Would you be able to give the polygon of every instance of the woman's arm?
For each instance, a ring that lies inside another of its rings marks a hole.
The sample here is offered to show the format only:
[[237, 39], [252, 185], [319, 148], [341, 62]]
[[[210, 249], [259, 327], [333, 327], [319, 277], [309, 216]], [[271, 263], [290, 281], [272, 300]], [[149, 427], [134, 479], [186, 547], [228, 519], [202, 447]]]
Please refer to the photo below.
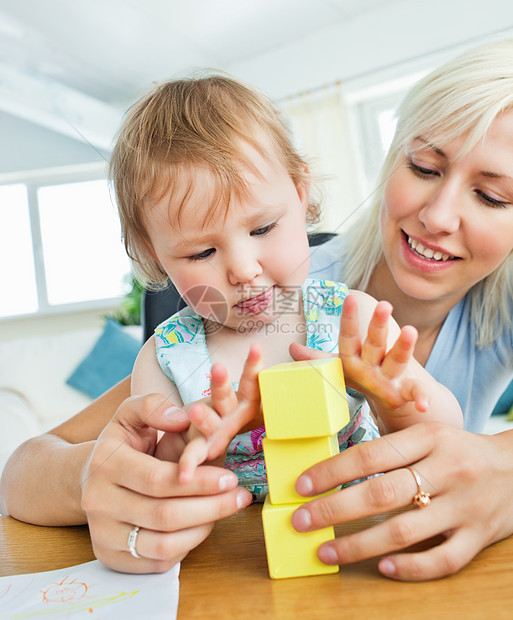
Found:
[[6, 513], [20, 520], [41, 525], [72, 525], [85, 523], [87, 519], [81, 507], [81, 481], [84, 468], [95, 445], [95, 441], [125, 398], [129, 396], [130, 378], [126, 378], [96, 400], [88, 407], [62, 424], [45, 434], [28, 440], [18, 447], [6, 464], [0, 483], [0, 512]]

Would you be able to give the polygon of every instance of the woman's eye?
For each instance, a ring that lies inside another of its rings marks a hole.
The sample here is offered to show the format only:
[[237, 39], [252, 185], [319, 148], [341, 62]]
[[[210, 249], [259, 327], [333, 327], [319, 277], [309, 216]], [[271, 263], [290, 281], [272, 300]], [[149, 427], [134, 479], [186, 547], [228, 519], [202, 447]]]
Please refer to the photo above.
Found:
[[439, 171], [429, 168], [422, 167], [410, 160], [409, 159], [408, 166], [413, 172], [419, 176], [423, 177], [428, 176], [439, 176]]
[[482, 202], [486, 205], [499, 208], [505, 208], [510, 205], [510, 203], [501, 201], [496, 199], [492, 197], [480, 190], [476, 190], [476, 194], [480, 200]]
[[188, 256], [188, 260], [193, 261], [204, 260], [210, 257], [215, 251], [215, 249], [211, 248], [189, 257]]
[[250, 235], [253, 236], [262, 236], [266, 234], [272, 230], [276, 225], [276, 223], [273, 223], [251, 231]]

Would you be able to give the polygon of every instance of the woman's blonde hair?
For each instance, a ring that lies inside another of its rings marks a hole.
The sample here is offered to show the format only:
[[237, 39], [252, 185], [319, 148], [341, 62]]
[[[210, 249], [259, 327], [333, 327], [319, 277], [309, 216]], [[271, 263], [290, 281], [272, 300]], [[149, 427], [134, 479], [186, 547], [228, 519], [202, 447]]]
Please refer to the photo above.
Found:
[[[396, 131], [377, 182], [377, 189], [368, 208], [357, 221], [348, 237], [350, 241], [345, 251], [347, 259], [344, 281], [351, 287], [366, 290], [375, 267], [383, 257], [383, 252], [379, 216], [386, 184], [401, 153], [418, 136], [429, 136], [438, 146], [466, 134], [459, 156], [463, 155], [484, 138], [493, 121], [502, 113], [513, 108], [513, 39], [487, 44], [474, 48], [435, 70], [418, 82], [406, 96], [399, 108]], [[489, 347], [501, 331], [511, 325], [508, 302], [513, 296], [513, 251], [498, 268], [471, 289], [471, 318], [476, 327], [478, 346]]]
[[[265, 157], [279, 157], [296, 186], [309, 181], [308, 167], [292, 144], [288, 129], [269, 100], [254, 90], [227, 76], [215, 74], [165, 82], [156, 87], [129, 109], [119, 132], [110, 161], [110, 177], [113, 184], [126, 250], [132, 261], [136, 277], [155, 289], [167, 283], [167, 276], [161, 267], [150, 255], [151, 246], [145, 227], [145, 215], [155, 202], [168, 192], [178, 201], [177, 219], [192, 187], [195, 167], [205, 168], [215, 177], [216, 192], [210, 211], [211, 218], [221, 209], [228, 210], [231, 197], [243, 197], [247, 190], [241, 170], [241, 162], [249, 165], [243, 149], [243, 143], [249, 144]], [[314, 223], [319, 218], [319, 205], [311, 202], [307, 216], [308, 223]]]

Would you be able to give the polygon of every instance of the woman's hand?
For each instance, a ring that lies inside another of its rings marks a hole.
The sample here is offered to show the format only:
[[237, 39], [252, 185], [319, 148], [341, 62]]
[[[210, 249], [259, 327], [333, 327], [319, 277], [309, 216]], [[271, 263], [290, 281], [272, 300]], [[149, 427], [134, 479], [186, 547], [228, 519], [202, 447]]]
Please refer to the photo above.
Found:
[[[296, 490], [303, 495], [314, 495], [352, 481], [382, 472], [386, 473], [306, 503], [293, 514], [292, 523], [297, 531], [308, 531], [398, 509], [412, 504], [412, 499], [418, 491], [414, 476], [406, 467], [411, 466], [420, 476], [422, 491], [431, 494], [431, 502], [425, 508], [414, 508], [395, 515], [361, 532], [347, 535], [322, 545], [318, 551], [319, 558], [329, 564], [346, 564], [377, 556], [385, 556], [379, 562], [379, 569], [383, 575], [394, 579], [417, 581], [439, 578], [457, 572], [485, 547], [513, 534], [513, 496], [511, 482], [513, 478], [513, 431], [490, 436], [473, 434], [438, 423], [422, 423], [372, 441], [362, 443], [308, 469], [297, 481]], [[440, 534], [444, 535], [443, 542], [421, 552], [390, 554]]]
[[[232, 514], [251, 502], [251, 495], [245, 490], [237, 487], [237, 478], [233, 473], [217, 467], [203, 466], [197, 468], [192, 479], [186, 485], [178, 482], [178, 464], [154, 458], [158, 431], [181, 433], [189, 428], [189, 421], [183, 411], [175, 407], [162, 395], [155, 394], [142, 397], [132, 397], [123, 402], [110, 422], [100, 435], [82, 476], [82, 508], [87, 516], [95, 556], [109, 567], [119, 571], [137, 573], [164, 572], [183, 559], [187, 553], [206, 538], [217, 520]], [[136, 526], [140, 527], [136, 542], [136, 551], [142, 557], [138, 559], [131, 555], [127, 544], [129, 533]]]

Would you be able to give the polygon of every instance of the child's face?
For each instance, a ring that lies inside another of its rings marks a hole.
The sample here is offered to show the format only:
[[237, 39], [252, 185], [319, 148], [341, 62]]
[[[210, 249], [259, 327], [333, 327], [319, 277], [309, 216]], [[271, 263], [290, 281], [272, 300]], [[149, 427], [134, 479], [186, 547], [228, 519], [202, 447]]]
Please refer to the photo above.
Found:
[[155, 257], [189, 305], [201, 316], [233, 329], [246, 329], [272, 322], [282, 314], [296, 310], [300, 302], [300, 289], [308, 273], [310, 256], [305, 222], [309, 200], [308, 189], [305, 185], [295, 186], [286, 169], [277, 159], [266, 159], [248, 144], [244, 148], [251, 166], [258, 170], [258, 175], [244, 167], [243, 174], [248, 194], [239, 201], [234, 196], [227, 214], [223, 208], [210, 221], [206, 218], [214, 193], [214, 178], [210, 172], [202, 168], [193, 169], [191, 194], [184, 207], [178, 225], [173, 213], [177, 210], [170, 191], [146, 215], [147, 229]]

